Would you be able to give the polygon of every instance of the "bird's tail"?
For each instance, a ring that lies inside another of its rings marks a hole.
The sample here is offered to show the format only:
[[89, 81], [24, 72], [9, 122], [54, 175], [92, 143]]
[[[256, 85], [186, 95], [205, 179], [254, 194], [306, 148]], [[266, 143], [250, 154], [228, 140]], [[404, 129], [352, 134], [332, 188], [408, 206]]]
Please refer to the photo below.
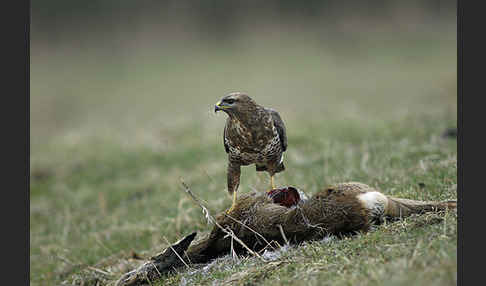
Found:
[[281, 172], [285, 170], [285, 166], [283, 162], [281, 162], [277, 167], [275, 173]]
[[267, 169], [266, 165], [261, 165], [255, 164], [256, 168], [256, 171], [260, 172], [263, 171], [267, 171]]
[[[278, 173], [283, 171], [285, 170], [285, 166], [283, 162], [281, 162], [276, 168], [274, 172], [274, 173]], [[255, 164], [256, 168], [256, 171], [260, 172], [263, 171], [268, 171], [268, 169], [266, 165], [261, 165]]]
[[440, 211], [457, 208], [457, 201], [446, 201], [442, 202], [428, 201], [421, 201], [406, 199], [391, 197], [387, 197], [388, 199], [385, 210], [385, 216], [396, 218], [408, 216], [412, 214], [418, 214], [427, 212]]

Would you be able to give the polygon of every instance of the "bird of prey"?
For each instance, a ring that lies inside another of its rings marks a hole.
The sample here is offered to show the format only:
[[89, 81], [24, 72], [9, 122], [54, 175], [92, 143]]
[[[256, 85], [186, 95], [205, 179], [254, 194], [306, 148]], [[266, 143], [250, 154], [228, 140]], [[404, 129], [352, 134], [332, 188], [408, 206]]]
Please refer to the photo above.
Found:
[[214, 107], [215, 112], [220, 111], [225, 112], [228, 116], [224, 130], [224, 138], [223, 142], [225, 150], [228, 155], [227, 180], [228, 193], [233, 194], [233, 203], [228, 213], [233, 210], [236, 202], [236, 192], [238, 188], [240, 180], [240, 167], [252, 164], [256, 165], [256, 171], [265, 171], [269, 173], [271, 180], [271, 188], [275, 190], [274, 178], [274, 174], [281, 172], [286, 169], [283, 162], [283, 153], [287, 148], [286, 128], [280, 116], [275, 110], [268, 108], [259, 105], [245, 93], [237, 92], [233, 92], [223, 97]]

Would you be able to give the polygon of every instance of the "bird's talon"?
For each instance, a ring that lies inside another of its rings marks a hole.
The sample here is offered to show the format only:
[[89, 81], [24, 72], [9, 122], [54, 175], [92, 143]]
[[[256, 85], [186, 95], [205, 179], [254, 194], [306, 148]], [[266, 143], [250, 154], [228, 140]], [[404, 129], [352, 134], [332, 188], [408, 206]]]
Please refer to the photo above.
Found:
[[235, 209], [237, 197], [237, 194], [235, 190], [233, 193], [233, 199], [231, 207], [226, 211], [226, 214], [228, 214], [232, 212]]
[[233, 204], [226, 212], [226, 214], [230, 214], [234, 209], [235, 208]]

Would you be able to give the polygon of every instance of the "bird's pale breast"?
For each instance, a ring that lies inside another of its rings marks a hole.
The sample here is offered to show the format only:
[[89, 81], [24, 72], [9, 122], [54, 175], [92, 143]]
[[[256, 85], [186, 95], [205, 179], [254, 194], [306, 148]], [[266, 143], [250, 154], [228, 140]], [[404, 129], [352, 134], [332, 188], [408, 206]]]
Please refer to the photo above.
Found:
[[227, 138], [225, 138], [226, 143], [229, 147], [229, 157], [230, 161], [237, 162], [242, 165], [246, 165], [256, 163], [266, 163], [270, 161], [280, 160], [281, 154], [282, 153], [280, 141], [279, 137], [276, 133], [264, 146], [264, 147], [259, 150], [255, 150], [254, 152], [249, 152], [243, 149], [251, 149], [249, 148], [243, 148], [246, 146], [237, 145], [232, 142]]

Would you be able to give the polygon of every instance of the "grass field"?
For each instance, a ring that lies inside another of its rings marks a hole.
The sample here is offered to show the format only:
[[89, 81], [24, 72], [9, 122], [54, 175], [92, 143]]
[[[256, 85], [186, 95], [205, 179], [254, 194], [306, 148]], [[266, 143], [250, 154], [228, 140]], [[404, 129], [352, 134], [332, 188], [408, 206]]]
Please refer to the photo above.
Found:
[[[65, 280], [71, 283], [89, 282], [90, 277], [102, 276], [113, 283], [127, 269], [110, 267], [128, 259], [132, 250], [146, 258], [192, 231], [206, 232], [210, 230], [199, 208], [183, 193], [181, 177], [214, 213], [230, 206], [231, 199], [226, 190], [226, 156], [222, 143], [225, 115], [211, 112], [214, 103], [229, 91], [247, 91], [258, 103], [278, 109], [287, 126], [289, 146], [285, 159], [287, 170], [275, 177], [277, 185], [293, 185], [310, 195], [330, 183], [358, 181], [374, 186], [388, 195], [421, 200], [448, 200], [457, 198], [456, 171], [457, 161], [456, 140], [440, 136], [446, 129], [456, 126], [456, 30], [433, 33], [427, 32], [371, 38], [354, 35], [342, 40], [339, 45], [305, 35], [289, 37], [283, 34], [252, 38], [219, 49], [209, 45], [176, 47], [159, 43], [152, 46], [120, 45], [125, 48], [112, 51], [102, 47], [85, 49], [62, 46], [55, 49], [32, 43], [31, 75], [30, 285], [58, 285]], [[332, 238], [290, 248], [273, 261], [266, 263], [243, 257], [237, 262], [227, 257], [218, 260], [205, 270], [186, 270], [162, 280], [159, 285], [199, 284], [288, 285], [456, 285], [457, 216], [451, 212], [443, 216], [431, 215], [418, 216], [382, 226], [368, 233], [342, 240]], [[239, 192], [264, 191], [270, 185], [267, 174], [256, 174], [253, 166], [243, 168]]]

